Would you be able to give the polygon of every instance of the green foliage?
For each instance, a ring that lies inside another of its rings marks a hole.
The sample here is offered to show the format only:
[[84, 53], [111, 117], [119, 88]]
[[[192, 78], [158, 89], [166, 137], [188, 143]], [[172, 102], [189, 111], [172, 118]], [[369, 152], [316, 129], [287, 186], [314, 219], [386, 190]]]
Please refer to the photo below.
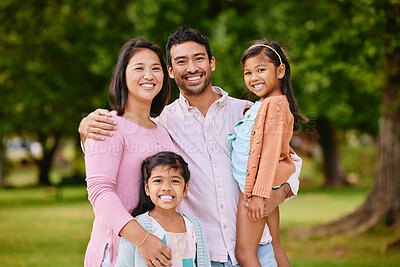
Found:
[[[239, 59], [252, 40], [265, 38], [276, 40], [284, 46], [291, 59], [294, 93], [303, 112], [312, 119], [325, 117], [332, 121], [336, 129], [353, 129], [375, 135], [377, 131], [382, 86], [388, 76], [384, 58], [399, 47], [399, 16], [387, 16], [398, 11], [399, 1], [380, 0], [300, 1], [210, 0], [188, 1], [181, 0], [93, 1], [64, 0], [60, 1], [4, 0], [0, 5], [0, 58], [0, 134], [24, 134], [43, 141], [50, 135], [66, 137], [76, 136], [77, 125], [83, 116], [99, 107], [108, 108], [107, 89], [122, 43], [131, 38], [141, 36], [164, 47], [169, 35], [182, 25], [187, 25], [198, 29], [209, 37], [217, 68], [213, 75], [213, 83], [228, 91], [232, 96], [246, 98], [247, 94], [243, 81]], [[173, 81], [172, 100], [178, 96], [178, 89]]]
[[83, 48], [85, 41], [79, 38], [85, 34], [84, 22], [80, 12], [81, 6], [78, 1], [59, 2], [14, 1], [2, 7], [1, 12], [9, 14], [1, 25], [2, 39], [1, 54], [2, 60], [0, 70], [6, 77], [2, 87], [6, 92], [1, 111], [3, 120], [12, 125], [12, 130], [22, 133], [45, 135], [53, 134], [64, 135], [70, 135], [76, 131], [76, 126], [87, 103], [88, 95], [97, 85], [99, 78], [90, 73], [88, 69], [76, 66], [87, 66], [93, 53]]
[[383, 1], [354, 1], [346, 0], [330, 2], [320, 1], [211, 1], [154, 0], [124, 1], [18, 1], [3, 1], [0, 7], [0, 54], [2, 58], [0, 65], [1, 98], [2, 130], [52, 133], [56, 132], [65, 135], [75, 134], [77, 124], [84, 113], [107, 105], [106, 89], [120, 48], [128, 38], [143, 36], [164, 47], [169, 34], [185, 24], [200, 30], [209, 37], [212, 49], [217, 61], [217, 69], [214, 74], [214, 84], [222, 86], [236, 96], [243, 96], [244, 86], [239, 64], [240, 56], [251, 40], [265, 38], [274, 39], [286, 46], [292, 62], [293, 82], [300, 105], [306, 113], [313, 113], [330, 118], [340, 128], [354, 128], [372, 133], [376, 133], [380, 92], [384, 75], [382, 65], [383, 54], [398, 44], [398, 39], [392, 38], [389, 44], [382, 42], [382, 28], [387, 10]]

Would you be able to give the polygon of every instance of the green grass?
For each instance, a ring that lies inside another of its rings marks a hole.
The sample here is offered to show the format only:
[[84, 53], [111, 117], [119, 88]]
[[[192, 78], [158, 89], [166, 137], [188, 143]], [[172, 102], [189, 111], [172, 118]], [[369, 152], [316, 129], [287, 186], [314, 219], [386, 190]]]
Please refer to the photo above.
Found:
[[[93, 216], [92, 208], [87, 199], [86, 191], [84, 186], [64, 187], [59, 196], [54, 188], [28, 188], [0, 189], [0, 266], [83, 266], [83, 260], [86, 247], [89, 238]], [[400, 249], [396, 248], [385, 253], [381, 253], [382, 246], [400, 236], [400, 233], [383, 229], [376, 229], [363, 235], [343, 234], [322, 238], [302, 238], [290, 236], [288, 229], [295, 227], [304, 227], [325, 222], [339, 217], [353, 210], [362, 203], [368, 193], [368, 189], [347, 189], [316, 190], [301, 190], [298, 196], [281, 206], [281, 241], [294, 267], [317, 266], [400, 266]]]
[[382, 252], [382, 247], [386, 244], [400, 237], [400, 232], [396, 232], [392, 230], [378, 229], [373, 230], [361, 235], [353, 233], [340, 234], [321, 238], [305, 237], [296, 237], [290, 236], [288, 229], [293, 227], [300, 228], [331, 221], [349, 213], [354, 210], [363, 202], [370, 189], [362, 188], [342, 188], [340, 189], [327, 189], [301, 190], [297, 197], [281, 205], [281, 242], [291, 261], [292, 265], [297, 267], [322, 266], [394, 266], [400, 266], [400, 248], [395, 248], [390, 250], [385, 253]]
[[68, 187], [62, 189], [60, 200], [54, 188], [0, 189], [0, 266], [82, 266], [84, 254], [89, 237], [93, 218], [91, 207], [86, 197], [85, 187]]

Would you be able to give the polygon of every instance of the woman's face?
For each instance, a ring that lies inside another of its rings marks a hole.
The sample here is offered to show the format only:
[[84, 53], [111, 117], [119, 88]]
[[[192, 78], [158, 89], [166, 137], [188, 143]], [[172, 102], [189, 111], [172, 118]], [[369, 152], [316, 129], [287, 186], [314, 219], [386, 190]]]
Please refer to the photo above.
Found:
[[133, 97], [136, 101], [145, 102], [151, 104], [153, 99], [160, 91], [162, 87], [164, 75], [160, 61], [156, 53], [149, 49], [144, 48], [137, 51], [130, 60], [127, 66], [125, 75], [128, 92], [128, 100]]

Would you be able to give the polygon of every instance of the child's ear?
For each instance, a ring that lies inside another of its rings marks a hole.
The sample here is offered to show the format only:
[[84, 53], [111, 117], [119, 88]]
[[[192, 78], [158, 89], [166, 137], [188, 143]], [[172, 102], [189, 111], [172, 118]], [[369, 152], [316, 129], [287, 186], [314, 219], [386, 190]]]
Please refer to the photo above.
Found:
[[277, 69], [278, 79], [282, 79], [284, 77], [286, 68], [285, 64], [282, 63]]
[[150, 193], [147, 181], [144, 181], [145, 192], [147, 196], [150, 196]]
[[188, 190], [189, 183], [186, 183], [185, 188], [183, 193], [183, 197], [186, 197]]

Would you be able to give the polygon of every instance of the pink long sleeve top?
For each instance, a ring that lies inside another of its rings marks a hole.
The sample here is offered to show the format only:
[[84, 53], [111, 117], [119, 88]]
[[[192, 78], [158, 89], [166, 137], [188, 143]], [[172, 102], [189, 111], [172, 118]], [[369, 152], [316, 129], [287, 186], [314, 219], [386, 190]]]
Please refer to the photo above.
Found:
[[113, 118], [117, 123], [117, 130], [112, 137], [106, 137], [106, 141], [97, 141], [89, 138], [85, 143], [85, 161], [88, 198], [93, 207], [95, 217], [90, 240], [87, 249], [85, 257], [85, 266], [100, 266], [107, 244], [112, 266], [116, 263], [120, 238], [118, 234], [123, 227], [134, 218], [130, 214], [138, 203], [141, 178], [140, 166], [144, 159], [161, 151], [176, 151], [168, 133], [162, 125], [157, 124], [157, 128], [151, 129], [145, 128], [123, 117], [117, 116], [116, 112], [112, 112]]

